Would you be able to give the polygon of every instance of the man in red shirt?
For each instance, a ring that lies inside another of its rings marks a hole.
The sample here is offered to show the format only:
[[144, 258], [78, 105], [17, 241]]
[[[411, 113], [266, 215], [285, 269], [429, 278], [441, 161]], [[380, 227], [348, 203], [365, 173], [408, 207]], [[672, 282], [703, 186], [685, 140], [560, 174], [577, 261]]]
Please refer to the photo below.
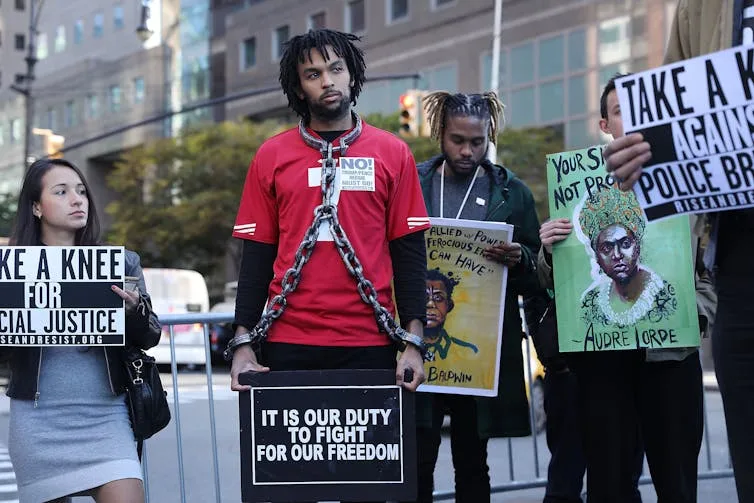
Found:
[[[394, 135], [367, 125], [352, 110], [364, 82], [365, 65], [362, 51], [354, 43], [359, 37], [324, 29], [291, 38], [280, 61], [280, 82], [292, 109], [302, 118], [299, 126], [267, 140], [257, 152], [249, 169], [233, 235], [245, 240], [236, 302], [236, 336], [229, 342], [226, 358], [232, 357], [232, 390], [249, 389], [238, 384], [238, 374], [249, 371], [334, 369], [345, 368], [396, 369], [396, 382], [413, 391], [424, 379], [423, 361], [424, 345], [426, 258], [423, 232], [429, 225], [414, 160], [408, 146]], [[395, 297], [402, 327], [395, 324], [391, 281], [395, 286]], [[404, 349], [396, 365], [396, 348]], [[410, 377], [404, 383], [404, 370]]]

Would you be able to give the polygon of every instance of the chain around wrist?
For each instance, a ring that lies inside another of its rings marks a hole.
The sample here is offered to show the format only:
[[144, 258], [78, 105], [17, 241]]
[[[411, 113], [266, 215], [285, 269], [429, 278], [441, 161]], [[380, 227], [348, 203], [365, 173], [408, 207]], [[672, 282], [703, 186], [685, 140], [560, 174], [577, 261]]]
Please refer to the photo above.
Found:
[[236, 350], [240, 346], [246, 344], [251, 344], [253, 349], [258, 344], [261, 338], [258, 334], [251, 332], [244, 332], [234, 336], [229, 342], [223, 353], [223, 356], [226, 361], [231, 361]]

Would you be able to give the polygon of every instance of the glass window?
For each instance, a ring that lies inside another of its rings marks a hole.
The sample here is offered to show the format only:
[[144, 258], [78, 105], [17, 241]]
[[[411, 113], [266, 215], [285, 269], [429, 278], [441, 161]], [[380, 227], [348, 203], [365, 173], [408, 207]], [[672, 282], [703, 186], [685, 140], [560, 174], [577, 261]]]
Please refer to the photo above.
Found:
[[47, 124], [49, 129], [53, 130], [53, 131], [57, 129], [57, 110], [54, 108], [50, 107], [47, 111]]
[[22, 120], [17, 118], [10, 121], [10, 144], [16, 144], [21, 142], [22, 130]]
[[15, 9], [21, 11], [25, 10], [25, 0], [15, 0]]
[[559, 80], [558, 81], [541, 84], [539, 90], [539, 112], [540, 122], [551, 122], [562, 119], [564, 115], [564, 88], [563, 81]]
[[93, 94], [89, 94], [86, 98], [86, 113], [88, 118], [97, 118], [99, 109], [98, 106], [98, 96]]
[[[489, 89], [491, 86], [491, 76], [492, 54], [488, 52], [482, 55], [481, 60], [481, 89]], [[501, 89], [505, 88], [508, 84], [506, 69], [507, 71], [507, 62], [508, 54], [506, 50], [501, 50], [500, 57], [500, 64], [499, 68], [500, 72], [499, 79], [499, 84], [498, 88]]]
[[510, 92], [510, 101], [509, 106], [510, 110], [507, 115], [511, 125], [515, 127], [524, 127], [534, 125], [536, 121], [535, 87], [527, 87]]
[[110, 111], [115, 112], [120, 111], [122, 102], [122, 94], [121, 89], [119, 85], [115, 85], [110, 87], [109, 93], [110, 99]]
[[119, 4], [114, 6], [113, 15], [113, 21], [114, 29], [117, 30], [124, 28], [124, 15], [123, 6]]
[[251, 37], [244, 40], [241, 47], [241, 69], [244, 70], [250, 69], [256, 65], [256, 41], [255, 37]]
[[104, 17], [102, 13], [97, 13], [94, 15], [93, 26], [93, 37], [98, 38], [102, 37], [103, 33], [104, 23]]
[[37, 57], [40, 61], [44, 59], [48, 56], [48, 41], [46, 33], [40, 33], [37, 40]]
[[23, 34], [16, 34], [15, 37], [15, 46], [16, 50], [24, 50], [25, 48], [25, 35]]
[[67, 128], [75, 125], [75, 103], [72, 99], [66, 102], [64, 109], [64, 124]]
[[600, 27], [599, 34], [599, 38], [600, 44], [610, 44], [618, 42], [621, 40], [621, 31], [619, 25], [613, 24], [614, 25]]
[[347, 32], [356, 33], [365, 31], [365, 9], [364, 0], [353, 0], [347, 3]]
[[593, 145], [597, 142], [593, 133], [590, 128], [592, 127], [592, 122], [585, 119], [580, 119], [567, 122], [566, 143], [566, 148], [571, 149], [575, 149], [586, 148]]
[[144, 101], [145, 93], [145, 85], [143, 77], [138, 77], [133, 80], [134, 86], [134, 100], [133, 98], [134, 103], [141, 103]]
[[584, 29], [571, 32], [568, 36], [568, 68], [571, 70], [579, 70], [587, 68], [586, 45], [586, 34]]
[[309, 29], [321, 29], [326, 27], [326, 13], [323, 11], [312, 15], [309, 18]]
[[402, 19], [408, 17], [408, 0], [388, 0], [388, 5], [389, 21], [394, 21]]
[[540, 80], [549, 77], [557, 76], [562, 74], [564, 70], [564, 38], [561, 34], [553, 37], [544, 39], [539, 42], [539, 52], [538, 77]]
[[583, 74], [579, 76], [571, 77], [568, 82], [568, 115], [579, 115], [587, 112], [586, 99], [586, 78]]
[[457, 92], [458, 86], [458, 81], [457, 68], [455, 64], [451, 64], [420, 71], [421, 79], [420, 77], [418, 87], [423, 90], [429, 90], [442, 89], [452, 93]]
[[84, 34], [84, 24], [83, 20], [77, 20], [74, 25], [74, 31], [73, 38], [74, 44], [78, 45], [82, 42]]
[[54, 49], [56, 53], [64, 51], [66, 46], [66, 35], [65, 26], [61, 25], [57, 27], [54, 45]]
[[273, 59], [278, 60], [283, 55], [284, 44], [288, 41], [289, 37], [289, 25], [284, 25], [277, 28], [274, 33], [273, 42]]
[[435, 9], [441, 7], [448, 5], [449, 5], [455, 2], [455, 0], [433, 0], [433, 6]]
[[600, 94], [602, 89], [612, 77], [619, 73], [628, 73], [629, 69], [628, 61], [620, 63], [609, 65], [602, 67], [599, 72], [599, 78]]
[[534, 46], [531, 42], [511, 48], [511, 60], [510, 65], [514, 70], [511, 76], [511, 85], [525, 84], [534, 81]]

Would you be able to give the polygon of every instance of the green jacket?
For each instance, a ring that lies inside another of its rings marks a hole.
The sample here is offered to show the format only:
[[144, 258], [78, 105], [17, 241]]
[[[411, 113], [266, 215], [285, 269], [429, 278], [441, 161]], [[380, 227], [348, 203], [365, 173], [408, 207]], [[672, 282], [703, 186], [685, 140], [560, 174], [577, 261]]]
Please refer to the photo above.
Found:
[[[524, 378], [524, 366], [521, 345], [524, 336], [518, 304], [518, 296], [533, 293], [540, 289], [536, 269], [537, 253], [540, 247], [539, 233], [539, 223], [532, 194], [528, 187], [510, 170], [495, 164], [485, 172], [491, 179], [491, 192], [488, 200], [486, 221], [505, 222], [514, 226], [513, 241], [522, 244], [522, 259], [519, 265], [509, 270], [505, 304], [500, 371], [498, 385], [498, 396], [494, 398], [477, 398], [478, 421], [479, 433], [482, 438], [526, 436], [531, 434], [527, 397]], [[433, 174], [443, 161], [439, 156], [418, 165], [420, 181], [428, 214], [431, 215]], [[427, 400], [426, 393], [417, 393], [417, 426], [429, 426], [431, 419], [431, 402]]]

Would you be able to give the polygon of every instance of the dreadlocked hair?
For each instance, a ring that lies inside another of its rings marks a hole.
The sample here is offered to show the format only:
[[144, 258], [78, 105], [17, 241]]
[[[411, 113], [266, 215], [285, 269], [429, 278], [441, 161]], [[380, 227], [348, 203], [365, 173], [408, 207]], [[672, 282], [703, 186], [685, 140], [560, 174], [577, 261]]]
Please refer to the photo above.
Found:
[[353, 43], [362, 39], [352, 34], [326, 29], [318, 30], [310, 30], [305, 34], [299, 35], [292, 38], [285, 44], [280, 63], [280, 74], [279, 79], [284, 93], [288, 99], [289, 107], [308, 123], [310, 119], [310, 113], [305, 99], [300, 99], [297, 93], [301, 90], [298, 72], [298, 64], [303, 63], [307, 60], [311, 61], [311, 51], [316, 48], [326, 60], [331, 58], [326, 46], [331, 47], [337, 57], [342, 58], [346, 64], [353, 84], [350, 91], [351, 104], [355, 104], [364, 83], [366, 67], [363, 51]]
[[495, 92], [490, 91], [480, 94], [468, 94], [458, 93], [454, 94], [444, 91], [435, 91], [425, 96], [422, 101], [430, 128], [431, 137], [438, 141], [442, 141], [442, 137], [448, 116], [459, 116], [466, 117], [471, 116], [483, 119], [489, 119], [490, 124], [487, 138], [495, 144], [498, 132], [505, 124], [504, 111], [504, 106], [497, 96]]

